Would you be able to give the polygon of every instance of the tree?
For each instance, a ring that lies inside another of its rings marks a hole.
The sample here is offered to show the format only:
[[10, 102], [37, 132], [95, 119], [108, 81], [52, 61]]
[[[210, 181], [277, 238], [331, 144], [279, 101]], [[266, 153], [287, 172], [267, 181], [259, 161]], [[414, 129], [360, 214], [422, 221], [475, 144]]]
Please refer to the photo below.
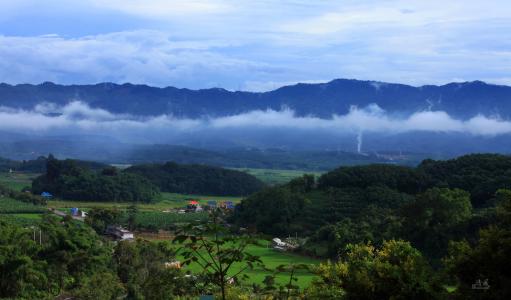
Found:
[[[511, 259], [508, 257], [511, 252], [511, 222], [509, 216], [511, 216], [511, 191], [501, 190], [496, 194], [500, 200], [497, 210], [497, 224], [492, 225], [480, 231], [478, 242], [472, 246], [466, 241], [450, 242], [448, 255], [444, 259], [444, 263], [449, 274], [455, 277], [457, 285], [456, 296], [460, 299], [511, 299]], [[490, 288], [486, 289], [482, 288], [472, 288], [478, 281], [487, 282]]]
[[218, 167], [202, 165], [183, 165], [171, 162], [162, 165], [158, 164], [146, 164], [133, 166], [125, 170], [125, 172], [136, 174], [148, 179], [162, 191], [176, 193], [227, 196], [245, 196], [262, 189], [264, 185], [260, 180], [253, 176], [244, 172], [226, 169]]
[[93, 208], [88, 212], [86, 217], [85, 222], [93, 228], [97, 233], [102, 234], [105, 232], [106, 228], [110, 225], [118, 224], [121, 216], [121, 212], [115, 208]]
[[127, 221], [129, 230], [134, 230], [136, 226], [136, 219], [138, 212], [138, 207], [134, 204], [133, 204], [129, 206], [127, 210], [128, 214], [128, 219]]
[[112, 300], [118, 299], [124, 295], [125, 290], [119, 279], [115, 273], [109, 272], [98, 272], [93, 273], [90, 277], [85, 277], [80, 283], [78, 287], [72, 291], [72, 295], [78, 299], [83, 300], [95, 300], [99, 299]]
[[105, 168], [102, 173], [89, 170], [88, 165], [95, 165], [91, 162], [87, 163], [83, 162], [79, 163], [74, 160], [58, 160], [50, 156], [47, 161], [47, 169], [46, 173], [36, 178], [32, 183], [32, 193], [37, 194], [44, 192], [50, 192], [55, 196], [64, 199], [94, 201], [113, 201], [136, 202], [151, 202], [159, 193], [158, 188], [149, 182], [149, 180], [139, 175], [118, 171], [114, 168]]
[[44, 265], [36, 260], [40, 249], [31, 238], [31, 231], [22, 229], [20, 227], [8, 224], [0, 220], [0, 298], [42, 298], [44, 294], [43, 291], [47, 282], [46, 274], [44, 274]]
[[51, 289], [57, 294], [61, 291], [71, 290], [79, 285], [83, 279], [87, 278], [96, 272], [109, 271], [110, 267], [112, 250], [107, 244], [103, 244], [100, 238], [89, 226], [85, 226], [81, 222], [65, 218], [61, 219], [48, 214], [43, 221], [39, 224], [39, 228], [42, 235], [41, 241], [42, 245], [39, 255], [48, 265], [46, 270], [47, 276], [53, 280]]
[[435, 278], [431, 269], [419, 251], [413, 248], [409, 242], [391, 240], [383, 243], [382, 247], [378, 249], [370, 244], [350, 244], [346, 255], [337, 263], [328, 262], [319, 266], [316, 271], [320, 278], [313, 283], [314, 287], [308, 292], [318, 294], [319, 289], [329, 293], [341, 296], [345, 299], [440, 299], [444, 289]]
[[296, 178], [292, 180], [287, 184], [290, 188], [292, 190], [296, 192], [306, 193], [312, 191], [316, 186], [316, 181], [314, 175], [310, 174], [304, 174], [303, 176]]
[[326, 245], [326, 255], [321, 255], [336, 259], [344, 253], [348, 244], [368, 243], [369, 242], [375, 245], [380, 245], [386, 240], [397, 238], [401, 229], [401, 219], [395, 215], [392, 210], [370, 206], [365, 209], [363, 213], [354, 219], [346, 218], [339, 222], [321, 227], [307, 242], [305, 246], [315, 252], [314, 246], [323, 244]]
[[[216, 210], [211, 213], [209, 222], [205, 224], [195, 225], [192, 224], [181, 229], [180, 234], [174, 238], [174, 242], [182, 245], [178, 251], [185, 259], [184, 264], [196, 263], [202, 268], [202, 274], [206, 276], [207, 281], [217, 286], [220, 290], [222, 299], [226, 300], [228, 282], [237, 279], [239, 275], [246, 278], [244, 271], [253, 268], [256, 263], [262, 264], [262, 261], [256, 256], [249, 253], [246, 249], [251, 241], [248, 236], [235, 236], [229, 233], [222, 220], [221, 210]], [[230, 273], [234, 264], [238, 264], [239, 270], [236, 272]]]
[[401, 211], [401, 215], [404, 217], [403, 226], [404, 236], [420, 249], [432, 257], [439, 258], [444, 255], [449, 240], [456, 237], [456, 231], [462, 223], [468, 221], [472, 215], [472, 208], [469, 194], [463, 190], [443, 188], [433, 188], [417, 196], [416, 201], [405, 205]]
[[[31, 299], [52, 299], [60, 295], [67, 295], [71, 291], [83, 289], [91, 291], [92, 285], [97, 285], [101, 273], [105, 279], [112, 267], [111, 258], [112, 249], [101, 241], [91, 228], [71, 219], [63, 219], [50, 215], [45, 215], [37, 228], [27, 229], [0, 221], [0, 298]], [[111, 285], [120, 284], [115, 275], [108, 280]]]
[[193, 294], [194, 290], [190, 283], [184, 276], [183, 272], [176, 268], [170, 268], [165, 265], [175, 260], [175, 252], [168, 242], [153, 242], [138, 239], [134, 241], [122, 241], [117, 244], [113, 256], [115, 263], [116, 261], [118, 275], [121, 281], [125, 285], [128, 299], [172, 299], [175, 295]]
[[267, 234], [284, 235], [290, 234], [295, 232], [291, 227], [293, 222], [303, 213], [303, 209], [307, 201], [303, 194], [292, 191], [286, 187], [272, 187], [252, 195], [242, 201], [235, 211], [234, 219], [241, 225], [246, 226], [255, 225], [256, 229]]

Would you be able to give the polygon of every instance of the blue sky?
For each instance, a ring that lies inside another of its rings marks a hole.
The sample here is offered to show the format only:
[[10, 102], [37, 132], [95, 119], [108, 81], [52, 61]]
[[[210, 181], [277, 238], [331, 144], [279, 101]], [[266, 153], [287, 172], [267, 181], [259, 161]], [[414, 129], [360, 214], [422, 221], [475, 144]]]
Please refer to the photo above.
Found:
[[493, 83], [511, 85], [511, 1], [384, 1], [313, 1], [291, 0], [286, 1], [204, 0], [175, 1], [171, 0], [84, 0], [80, 1], [62, 0], [0, 0], [0, 82], [15, 83], [37, 83], [48, 81], [83, 84], [107, 81], [120, 83], [127, 82], [164, 86], [195, 88], [221, 87], [227, 89], [260, 91], [298, 82], [322, 82], [337, 78], [351, 78], [413, 84], [441, 84], [453, 81], [482, 80]]

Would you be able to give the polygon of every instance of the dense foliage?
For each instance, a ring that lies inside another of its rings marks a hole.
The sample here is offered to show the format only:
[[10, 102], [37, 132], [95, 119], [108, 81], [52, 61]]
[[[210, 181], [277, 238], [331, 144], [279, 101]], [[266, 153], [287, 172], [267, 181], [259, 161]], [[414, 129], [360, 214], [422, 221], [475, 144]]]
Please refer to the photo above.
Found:
[[238, 171], [203, 165], [181, 165], [171, 162], [161, 165], [157, 164], [137, 165], [129, 168], [125, 170], [126, 172], [143, 176], [148, 179], [165, 192], [225, 196], [239, 196], [251, 194], [259, 190], [263, 187], [263, 183], [251, 175]]
[[[53, 299], [57, 297], [76, 299], [165, 299], [192, 298], [205, 293], [228, 299], [459, 299], [511, 299], [511, 189], [506, 189], [508, 172], [500, 166], [507, 164], [507, 157], [490, 155], [473, 155], [446, 162], [426, 161], [416, 169], [381, 165], [338, 169], [317, 180], [308, 174], [285, 185], [264, 189], [242, 201], [233, 214], [232, 221], [251, 230], [281, 236], [295, 234], [307, 237], [307, 242], [297, 250], [333, 259], [309, 269], [318, 276], [303, 290], [293, 283], [294, 270], [310, 267], [296, 265], [280, 266], [274, 271], [285, 270], [290, 276], [287, 284], [276, 287], [274, 276], [267, 276], [262, 283], [247, 284], [242, 273], [261, 261], [245, 248], [250, 239], [237, 233], [246, 231], [226, 223], [227, 211], [214, 211], [209, 218], [198, 214], [187, 214], [199, 220], [180, 220], [186, 223], [175, 236], [174, 243], [139, 240], [114, 243], [99, 236], [108, 225], [123, 224], [131, 228], [142, 228], [146, 221], [135, 204], [125, 211], [103, 208], [91, 209], [83, 224], [68, 217], [63, 218], [47, 215], [33, 227], [23, 227], [0, 219], [0, 298], [15, 299]], [[71, 176], [84, 170], [69, 162], [55, 161], [47, 168], [50, 177]], [[185, 264], [192, 263], [200, 265], [200, 272], [175, 267], [178, 257]], [[119, 170], [108, 167], [97, 176], [118, 176]], [[465, 187], [461, 178], [475, 181]], [[154, 214], [165, 215], [159, 212], [146, 212], [148, 219]]]
[[[191, 224], [173, 240], [182, 246], [180, 250], [170, 243], [139, 240], [113, 243], [101, 238], [87, 225], [68, 218], [60, 218], [48, 215], [34, 228], [25, 228], [0, 221], [0, 298], [17, 299], [52, 299], [58, 298], [81, 299], [188, 299], [203, 294], [211, 294], [228, 299], [406, 299], [508, 299], [511, 295], [511, 267], [508, 255], [511, 250], [511, 190], [499, 190], [495, 196], [494, 223], [481, 229], [478, 239], [472, 242], [463, 240], [451, 242], [441, 268], [433, 269], [424, 255], [408, 241], [388, 239], [377, 246], [367, 242], [348, 243], [338, 246], [342, 253], [336, 261], [324, 263], [311, 269], [318, 277], [304, 290], [293, 284], [293, 271], [303, 267], [298, 265], [280, 266], [275, 271], [292, 270], [287, 285], [276, 288], [273, 276], [267, 276], [261, 284], [243, 285], [243, 272], [260, 260], [244, 250], [245, 240], [232, 234], [221, 222]], [[465, 219], [469, 209], [466, 204], [467, 194], [459, 190], [433, 189], [421, 195], [421, 202], [448, 202], [449, 212], [436, 211], [431, 214], [441, 222], [450, 222], [454, 226]], [[187, 262], [204, 263], [198, 273], [194, 274], [174, 266], [179, 255]], [[445, 219], [445, 214], [454, 214], [454, 220]], [[101, 214], [106, 220], [117, 217]], [[235, 272], [227, 272], [235, 262]], [[231, 276], [241, 280], [231, 284]]]
[[110, 167], [106, 168], [101, 172], [94, 172], [78, 164], [72, 160], [57, 160], [50, 155], [47, 161], [46, 169], [46, 173], [35, 179], [32, 184], [32, 191], [35, 195], [44, 192], [50, 192], [55, 196], [63, 199], [74, 200], [130, 202], [151, 202], [159, 193], [157, 188], [146, 179], [135, 174], [117, 171], [115, 168]]
[[[95, 275], [104, 274], [111, 274], [111, 250], [100, 243], [98, 238], [92, 230], [88, 227], [70, 220], [61, 221], [48, 215], [37, 229], [26, 229], [0, 221], [0, 283], [0, 298], [46, 299], [53, 298], [58, 295], [74, 289], [80, 290], [86, 288]], [[105, 281], [102, 286], [107, 286], [113, 283]], [[119, 295], [119, 290], [112, 291]], [[102, 276], [104, 281], [107, 276]]]
[[319, 299], [417, 299], [438, 299], [446, 292], [431, 268], [418, 250], [414, 249], [408, 242], [391, 240], [383, 243], [380, 249], [368, 244], [361, 244], [349, 245], [347, 253], [338, 262], [322, 264], [316, 270], [320, 277], [309, 289], [309, 295], [313, 295]]
[[242, 201], [232, 220], [242, 226], [251, 228], [259, 232], [281, 236], [299, 234], [310, 237], [303, 250], [314, 255], [337, 257], [348, 243], [359, 243], [372, 242], [379, 246], [387, 239], [407, 239], [437, 265], [441, 257], [446, 254], [448, 242], [464, 238], [473, 241], [477, 240], [478, 230], [492, 222], [493, 218], [492, 208], [497, 190], [511, 187], [511, 157], [491, 154], [476, 154], [445, 161], [426, 160], [415, 168], [390, 165], [373, 165], [338, 168], [323, 175], [316, 181], [310, 176], [296, 179], [285, 185], [269, 188], [254, 194]]
[[137, 240], [132, 242], [128, 241], [122, 241], [118, 243], [113, 254], [113, 259], [117, 268], [117, 273], [119, 279], [126, 288], [126, 299], [174, 299], [178, 296], [183, 295], [195, 295], [195, 289], [192, 282], [185, 277], [182, 271], [176, 268], [169, 268], [165, 265], [175, 260], [175, 251], [168, 242], [162, 242], [154, 243], [149, 241]]
[[0, 298], [21, 299], [54, 299], [58, 296], [71, 299], [174, 299], [176, 295], [187, 293], [193, 295], [194, 291], [180, 270], [166, 267], [165, 263], [174, 260], [174, 252], [168, 242], [154, 243], [145, 241], [121, 242], [114, 246], [101, 238], [89, 227], [76, 221], [48, 216], [34, 229], [27, 229], [0, 221]]
[[36, 205], [45, 205], [47, 200], [37, 195], [34, 195], [26, 191], [24, 192], [16, 191], [0, 184], [0, 198], [11, 198], [21, 202], [30, 203]]

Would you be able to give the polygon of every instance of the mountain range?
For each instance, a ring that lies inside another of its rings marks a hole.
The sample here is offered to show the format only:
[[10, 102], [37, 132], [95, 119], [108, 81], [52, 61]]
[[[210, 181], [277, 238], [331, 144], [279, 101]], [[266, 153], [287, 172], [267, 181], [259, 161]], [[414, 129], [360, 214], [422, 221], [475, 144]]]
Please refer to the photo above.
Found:
[[102, 83], [91, 85], [61, 85], [48, 82], [40, 84], [0, 84], [0, 156], [15, 159], [31, 159], [51, 152], [57, 156], [119, 163], [175, 161], [185, 163], [204, 163], [232, 167], [328, 169], [343, 164], [382, 162], [413, 164], [425, 157], [443, 158], [475, 152], [511, 153], [511, 87], [478, 81], [414, 87], [408, 85], [347, 79], [337, 79], [326, 83], [290, 85], [266, 92], [229, 91], [218, 88], [196, 90], [129, 84]]
[[408, 114], [419, 111], [430, 110], [441, 110], [456, 118], [469, 118], [479, 114], [487, 115], [498, 115], [503, 118], [511, 118], [511, 87], [507, 86], [489, 84], [479, 81], [415, 87], [409, 85], [346, 79], [337, 79], [327, 83], [309, 84], [302, 83], [290, 86], [285, 86], [269, 92], [253, 92], [233, 91], [217, 88], [194, 90], [171, 87], [158, 88], [145, 85], [102, 83], [91, 85], [61, 85], [48, 82], [36, 85], [30, 84], [9, 85], [4, 83], [0, 84], [0, 106], [25, 109], [31, 109], [39, 103], [51, 103], [62, 105], [77, 100], [88, 104], [94, 108], [101, 108], [114, 113], [122, 113], [147, 116], [165, 114], [169, 114], [179, 117], [195, 118], [205, 115], [215, 117], [233, 115], [255, 110], [290, 108], [299, 116], [312, 115], [325, 119], [335, 114], [346, 114], [352, 106], [364, 107], [371, 104], [376, 104], [385, 111]]

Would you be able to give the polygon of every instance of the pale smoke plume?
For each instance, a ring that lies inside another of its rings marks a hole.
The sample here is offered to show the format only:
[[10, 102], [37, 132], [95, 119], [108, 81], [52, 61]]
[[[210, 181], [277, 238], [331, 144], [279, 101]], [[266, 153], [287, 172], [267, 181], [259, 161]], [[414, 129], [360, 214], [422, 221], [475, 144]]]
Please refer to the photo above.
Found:
[[360, 131], [357, 136], [357, 153], [361, 154], [362, 142], [362, 131]]

